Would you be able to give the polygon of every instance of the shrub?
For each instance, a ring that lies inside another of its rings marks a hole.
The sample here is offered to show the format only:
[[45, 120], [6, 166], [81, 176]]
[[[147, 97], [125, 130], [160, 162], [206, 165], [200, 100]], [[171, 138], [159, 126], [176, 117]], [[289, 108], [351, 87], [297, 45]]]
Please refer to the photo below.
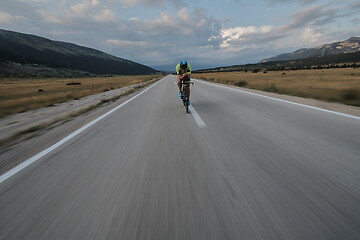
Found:
[[359, 99], [360, 99], [360, 92], [358, 90], [354, 89], [347, 89], [342, 92], [342, 98], [345, 100], [349, 101], [353, 101]]
[[79, 82], [70, 82], [66, 83], [66, 85], [81, 85], [81, 83]]
[[242, 87], [246, 86], [248, 83], [249, 82], [243, 81], [239, 81], [233, 84], [236, 86], [241, 87]]
[[276, 93], [280, 91], [278, 90], [277, 86], [275, 84], [271, 84], [266, 86], [263, 88], [264, 91]]

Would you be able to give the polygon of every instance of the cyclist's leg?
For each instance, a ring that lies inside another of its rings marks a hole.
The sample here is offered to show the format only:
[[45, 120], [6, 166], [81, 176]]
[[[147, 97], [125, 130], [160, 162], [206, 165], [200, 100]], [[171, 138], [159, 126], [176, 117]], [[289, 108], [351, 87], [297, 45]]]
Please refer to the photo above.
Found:
[[188, 101], [190, 101], [190, 83], [188, 86]]
[[190, 84], [186, 84], [187, 98], [187, 99], [185, 100], [190, 101]]
[[190, 82], [187, 84], [187, 87], [188, 97], [187, 101], [190, 101], [190, 83], [191, 85], [190, 80], [191, 82], [190, 77], [188, 77], [187, 80], [188, 81]]
[[190, 85], [191, 83], [190, 82], [191, 80], [189, 76], [188, 78], [189, 83], [188, 86], [188, 101], [190, 101]]
[[180, 80], [180, 76], [178, 76], [178, 82], [179, 92], [183, 91], [182, 90], [182, 81]]

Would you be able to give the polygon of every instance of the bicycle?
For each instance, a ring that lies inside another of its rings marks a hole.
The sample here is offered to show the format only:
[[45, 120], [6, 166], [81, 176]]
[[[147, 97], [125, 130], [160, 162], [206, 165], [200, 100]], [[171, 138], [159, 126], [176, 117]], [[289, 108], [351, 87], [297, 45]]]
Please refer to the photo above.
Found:
[[189, 93], [188, 91], [190, 87], [189, 85], [191, 84], [194, 85], [194, 83], [189, 80], [183, 80], [182, 83], [182, 90], [183, 94], [182, 99], [184, 107], [185, 105], [186, 113], [189, 113], [189, 104], [190, 106], [189, 99]]

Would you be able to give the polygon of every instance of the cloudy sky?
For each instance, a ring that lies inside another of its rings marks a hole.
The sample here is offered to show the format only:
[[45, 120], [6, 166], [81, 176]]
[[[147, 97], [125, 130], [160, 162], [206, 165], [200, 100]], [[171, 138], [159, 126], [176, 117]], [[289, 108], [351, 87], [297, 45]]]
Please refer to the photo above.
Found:
[[360, 1], [340, 0], [333, 1], [313, 0], [207, 0], [49, 0], [0, 0], [0, 28], [25, 33], [33, 34], [56, 40], [69, 42], [97, 49], [116, 56], [144, 64], [160, 70], [172, 70], [181, 59], [187, 59], [195, 69], [251, 63], [286, 52], [291, 52], [303, 47], [314, 47], [327, 43], [344, 40], [353, 36], [360, 36]]

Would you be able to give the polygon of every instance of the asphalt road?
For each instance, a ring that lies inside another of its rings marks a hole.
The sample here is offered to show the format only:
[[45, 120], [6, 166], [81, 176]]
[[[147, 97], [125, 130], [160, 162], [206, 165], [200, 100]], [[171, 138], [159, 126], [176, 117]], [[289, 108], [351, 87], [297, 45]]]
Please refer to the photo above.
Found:
[[174, 76], [169, 76], [139, 96], [124, 104], [120, 108], [64, 143], [21, 171], [0, 183], [0, 239], [175, 239], [317, 239], [360, 239], [360, 120], [261, 97], [196, 81], [191, 93], [191, 114], [186, 114], [177, 95], [177, 89]]

